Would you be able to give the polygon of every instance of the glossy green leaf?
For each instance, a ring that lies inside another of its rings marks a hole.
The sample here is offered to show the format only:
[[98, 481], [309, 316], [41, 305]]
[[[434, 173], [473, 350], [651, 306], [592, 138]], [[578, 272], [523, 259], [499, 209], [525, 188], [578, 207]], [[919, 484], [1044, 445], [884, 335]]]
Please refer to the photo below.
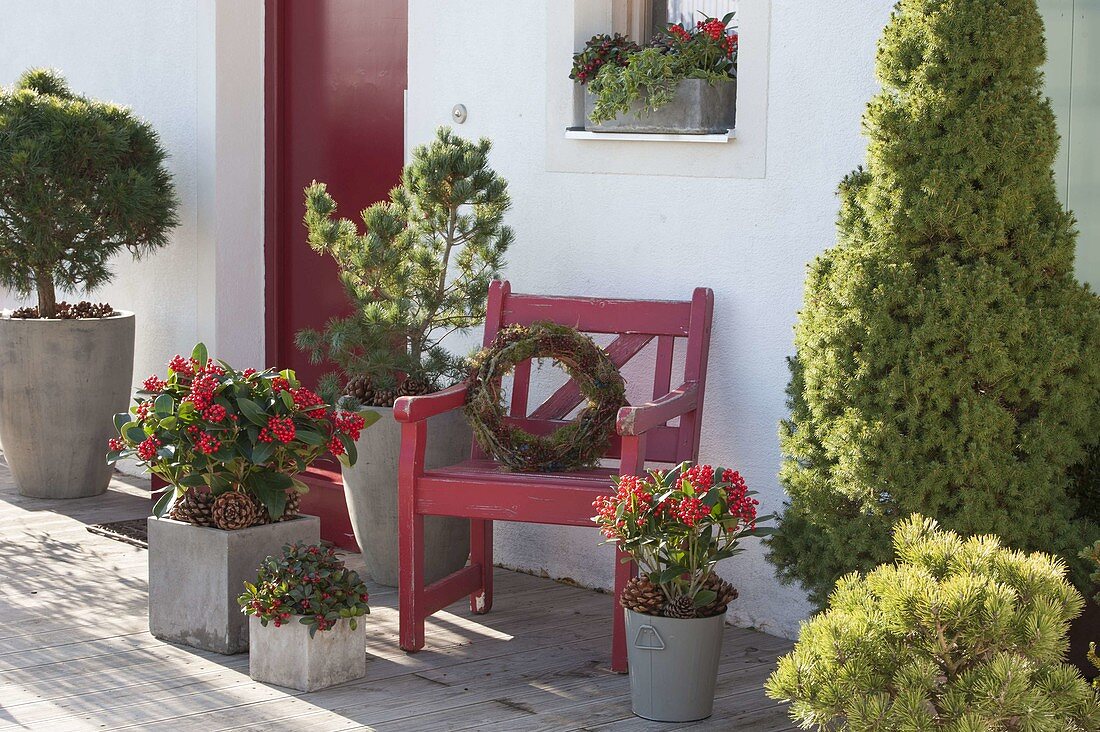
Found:
[[238, 405], [242, 413], [250, 421], [260, 426], [266, 426], [268, 421], [268, 416], [262, 408], [257, 403], [250, 399], [242, 397], [238, 399]]
[[206, 365], [209, 358], [206, 346], [201, 342], [196, 344], [192, 351], [191, 358], [198, 362], [199, 366], [202, 367]]

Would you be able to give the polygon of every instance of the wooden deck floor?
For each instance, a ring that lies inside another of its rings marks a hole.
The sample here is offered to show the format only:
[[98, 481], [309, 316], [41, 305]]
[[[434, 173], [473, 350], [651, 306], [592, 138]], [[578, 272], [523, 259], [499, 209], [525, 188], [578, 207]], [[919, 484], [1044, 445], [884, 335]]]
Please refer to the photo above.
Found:
[[608, 672], [610, 596], [498, 569], [496, 610], [476, 619], [460, 604], [438, 614], [429, 622], [427, 649], [411, 656], [397, 648], [396, 591], [380, 587], [373, 589], [368, 644], [368, 678], [309, 695], [250, 681], [247, 655], [227, 657], [164, 643], [147, 633], [146, 551], [87, 532], [84, 525], [144, 516], [149, 506], [143, 490], [120, 479], [104, 497], [71, 501], [41, 501], [19, 497], [0, 460], [0, 730], [170, 730], [174, 732], [228, 730], [654, 730], [683, 729], [776, 731], [793, 729], [782, 708], [764, 697], [760, 686], [789, 642], [763, 634], [727, 627], [715, 715], [705, 722], [683, 726], [647, 722], [630, 715], [628, 677]]

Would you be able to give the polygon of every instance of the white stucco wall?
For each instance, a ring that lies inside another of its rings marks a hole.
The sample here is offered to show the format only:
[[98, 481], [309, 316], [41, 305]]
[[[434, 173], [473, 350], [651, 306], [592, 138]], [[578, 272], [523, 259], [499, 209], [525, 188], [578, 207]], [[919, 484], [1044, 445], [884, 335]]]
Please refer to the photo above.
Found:
[[[775, 476], [780, 462], [776, 424], [785, 414], [786, 357], [792, 352], [792, 326], [800, 304], [806, 263], [833, 242], [837, 183], [864, 158], [864, 142], [859, 133], [860, 115], [876, 84], [873, 77], [874, 45], [893, 4], [891, 0], [841, 0], [826, 4], [787, 0], [771, 1], [764, 175], [756, 178], [666, 177], [658, 164], [642, 175], [548, 172], [547, 139], [563, 132], [547, 122], [547, 73], [568, 74], [569, 59], [547, 58], [547, 30], [575, 11], [571, 0], [526, 3], [520, 20], [512, 2], [483, 0], [442, 3], [410, 0], [410, 27], [422, 42], [410, 43], [407, 144], [425, 142], [458, 102], [468, 107], [468, 121], [456, 129], [468, 137], [487, 136], [494, 140], [493, 166], [509, 180], [514, 206], [507, 219], [518, 235], [505, 272], [515, 291], [683, 299], [699, 284], [715, 288], [716, 306], [701, 455], [705, 460], [738, 467], [761, 496], [764, 511], [781, 510], [783, 494]], [[497, 533], [497, 557], [506, 564], [607, 588], [611, 581], [613, 561], [594, 529], [500, 524]], [[778, 585], [758, 543], [720, 569], [742, 592], [729, 617], [733, 622], [790, 635], [808, 609], [800, 589]], [[619, 146], [617, 155], [652, 161], [666, 159], [669, 152], [702, 161], [720, 152], [708, 144], [594, 143], [571, 141], [582, 152], [590, 144]], [[754, 41], [743, 26], [742, 51]], [[578, 0], [588, 15], [595, 0]]]
[[[232, 4], [210, 0], [98, 0], [92, 4], [57, 0], [0, 0], [0, 85], [10, 86], [27, 67], [46, 66], [61, 69], [76, 92], [126, 105], [155, 126], [169, 154], [168, 162], [180, 200], [180, 226], [173, 232], [171, 245], [137, 263], [124, 253], [113, 262], [114, 279], [91, 297], [137, 313], [135, 383], [154, 371], [163, 373], [165, 361], [176, 352], [188, 352], [197, 340], [203, 340], [225, 358], [256, 366], [263, 362], [263, 0], [235, 0]], [[13, 307], [28, 302], [0, 290], [0, 307]], [[61, 292], [58, 298], [75, 299]]]

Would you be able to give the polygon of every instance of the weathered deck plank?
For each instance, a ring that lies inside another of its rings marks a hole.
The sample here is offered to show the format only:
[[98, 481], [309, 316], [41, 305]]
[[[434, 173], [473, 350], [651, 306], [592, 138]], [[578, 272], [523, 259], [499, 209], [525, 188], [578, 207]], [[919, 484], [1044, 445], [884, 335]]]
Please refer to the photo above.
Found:
[[397, 647], [397, 596], [393, 588], [372, 587], [367, 679], [307, 695], [249, 680], [246, 655], [227, 657], [159, 642], [147, 633], [146, 553], [141, 549], [86, 532], [85, 525], [145, 516], [150, 503], [139, 482], [118, 479], [105, 496], [74, 501], [41, 501], [18, 496], [0, 459], [0, 730], [112, 730], [165, 729], [174, 732], [228, 730], [497, 730], [596, 730], [739, 729], [775, 732], [794, 729], [780, 707], [765, 698], [760, 685], [789, 643], [771, 636], [727, 628], [714, 718], [691, 725], [659, 725], [630, 715], [628, 678], [608, 672], [610, 596], [498, 569], [497, 610], [486, 616], [472, 616], [460, 603], [428, 621], [429, 646], [419, 654], [407, 655]]

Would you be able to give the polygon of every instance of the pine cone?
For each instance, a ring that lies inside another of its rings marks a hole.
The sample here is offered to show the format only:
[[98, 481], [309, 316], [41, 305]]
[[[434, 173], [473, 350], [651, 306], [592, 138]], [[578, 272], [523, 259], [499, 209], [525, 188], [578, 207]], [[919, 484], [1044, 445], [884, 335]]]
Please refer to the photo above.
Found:
[[266, 507], [258, 497], [252, 494], [247, 494], [253, 504], [256, 513], [256, 517], [252, 525], [263, 525], [271, 523], [273, 522]]
[[738, 591], [731, 584], [712, 572], [705, 581], [702, 589], [714, 591], [717, 596], [714, 601], [697, 609], [697, 616], [702, 618], [709, 617], [725, 613], [728, 604], [738, 597]]
[[214, 525], [218, 528], [225, 530], [234, 530], [246, 528], [255, 524], [258, 519], [256, 505], [251, 497], [243, 492], [235, 491], [228, 491], [216, 497], [213, 504], [211, 513]]
[[649, 615], [660, 615], [661, 608], [665, 602], [664, 596], [659, 587], [655, 585], [645, 576], [639, 576], [630, 580], [624, 588], [620, 596], [620, 602], [622, 606], [637, 613]]
[[392, 408], [398, 395], [397, 390], [392, 388], [379, 388], [374, 391], [374, 398], [373, 405], [381, 407]]
[[681, 596], [674, 601], [667, 604], [664, 609], [664, 614], [666, 617], [688, 619], [697, 617], [697, 612], [694, 601], [691, 597], [685, 596]]
[[192, 488], [186, 491], [173, 507], [169, 515], [171, 519], [188, 523], [199, 526], [213, 526], [212, 511], [214, 497], [206, 490], [200, 491]]
[[423, 395], [431, 393], [432, 389], [430, 385], [426, 380], [419, 378], [407, 378], [399, 385], [397, 393], [400, 396], [412, 395], [411, 396]]
[[374, 390], [369, 378], [365, 376], [356, 376], [349, 379], [346, 384], [344, 390], [344, 395], [354, 397], [364, 404], [372, 404], [374, 400]]
[[285, 521], [294, 518], [300, 514], [301, 504], [303, 494], [292, 488], [287, 490], [287, 499], [283, 515], [277, 521]]

